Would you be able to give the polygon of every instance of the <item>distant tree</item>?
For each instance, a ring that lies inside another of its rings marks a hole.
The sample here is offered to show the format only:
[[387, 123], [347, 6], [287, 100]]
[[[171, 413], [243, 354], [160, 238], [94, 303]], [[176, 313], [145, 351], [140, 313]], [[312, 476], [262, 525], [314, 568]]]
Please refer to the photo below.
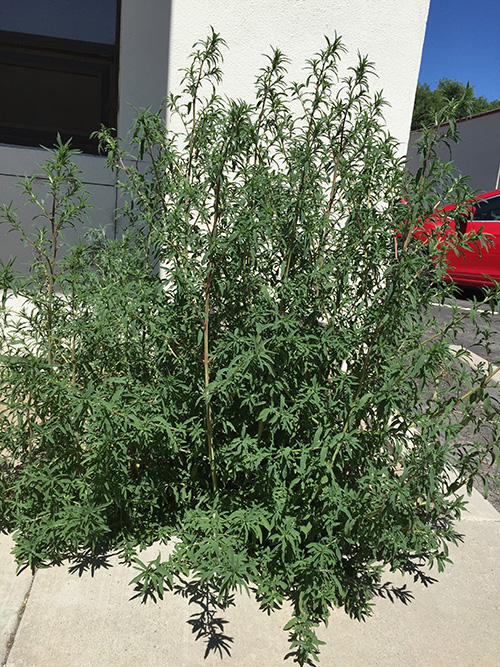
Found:
[[449, 101], [453, 100], [457, 102], [456, 109], [456, 118], [458, 119], [500, 107], [500, 99], [489, 101], [483, 96], [474, 96], [474, 88], [469, 84], [465, 85], [456, 80], [442, 78], [435, 89], [431, 90], [427, 83], [417, 85], [411, 128], [413, 130], [432, 124], [435, 113]]

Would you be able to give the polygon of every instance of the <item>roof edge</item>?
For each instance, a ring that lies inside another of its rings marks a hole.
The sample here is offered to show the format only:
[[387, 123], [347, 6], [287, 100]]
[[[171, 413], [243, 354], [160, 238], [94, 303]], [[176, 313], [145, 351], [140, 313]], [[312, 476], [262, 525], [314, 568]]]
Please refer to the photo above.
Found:
[[[489, 110], [482, 112], [463, 118], [456, 120], [457, 124], [467, 122], [474, 119], [490, 115], [500, 114], [500, 107]], [[415, 134], [421, 132], [421, 130], [412, 130], [409, 135]], [[438, 126], [443, 127], [449, 126], [449, 122], [445, 122]]]

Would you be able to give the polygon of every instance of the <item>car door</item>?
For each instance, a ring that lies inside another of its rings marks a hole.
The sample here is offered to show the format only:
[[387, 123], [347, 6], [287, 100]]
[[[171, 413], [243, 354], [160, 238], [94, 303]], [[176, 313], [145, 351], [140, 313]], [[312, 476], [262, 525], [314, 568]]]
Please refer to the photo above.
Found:
[[461, 230], [466, 238], [472, 232], [482, 231], [494, 244], [480, 247], [478, 243], [468, 243], [469, 250], [465, 250], [457, 256], [454, 252], [448, 253], [447, 258], [449, 266], [448, 271], [449, 276], [457, 283], [480, 286], [491, 284], [491, 279], [500, 282], [500, 193], [486, 197], [477, 200], [474, 205], [473, 219], [466, 222]]

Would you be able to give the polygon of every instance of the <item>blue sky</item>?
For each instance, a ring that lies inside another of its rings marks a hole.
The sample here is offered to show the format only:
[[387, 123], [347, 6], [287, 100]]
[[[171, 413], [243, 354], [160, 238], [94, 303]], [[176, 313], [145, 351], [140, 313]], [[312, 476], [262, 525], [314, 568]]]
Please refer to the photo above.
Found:
[[489, 100], [500, 99], [500, 0], [431, 0], [419, 77], [419, 83], [428, 83], [433, 90], [441, 78], [456, 79], [465, 84], [469, 81], [478, 97], [482, 95]]

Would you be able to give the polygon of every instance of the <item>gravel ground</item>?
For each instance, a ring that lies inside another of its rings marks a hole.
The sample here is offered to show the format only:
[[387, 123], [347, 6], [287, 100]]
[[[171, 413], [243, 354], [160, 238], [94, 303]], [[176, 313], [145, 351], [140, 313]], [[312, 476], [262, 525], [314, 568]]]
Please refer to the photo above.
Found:
[[[465, 320], [463, 329], [457, 332], [454, 343], [467, 349], [493, 364], [499, 365], [500, 359], [500, 311], [497, 304], [497, 311], [492, 315], [491, 324], [491, 331], [488, 348], [478, 344], [476, 337], [476, 328], [469, 322]], [[500, 471], [496, 471], [494, 465], [487, 461], [483, 467], [483, 474], [488, 477], [488, 500], [500, 513]], [[471, 308], [474, 299], [481, 300], [484, 296], [480, 290], [469, 288], [457, 290], [457, 306], [460, 314], [464, 314]], [[443, 305], [432, 307], [431, 312], [443, 326], [448, 323], [452, 316], [451, 302]], [[500, 416], [500, 385], [489, 389], [492, 404]], [[461, 432], [460, 441], [465, 444], [476, 438], [471, 427]], [[486, 423], [479, 433], [479, 438], [486, 442], [491, 436], [491, 432]], [[474, 482], [475, 488], [482, 493], [484, 492], [484, 485], [481, 479], [477, 478]]]
[[[497, 462], [492, 462], [490, 457], [484, 461], [482, 468], [482, 474], [488, 481], [488, 492], [487, 499], [500, 513], [500, 471], [497, 467]], [[466, 426], [460, 434], [457, 444], [463, 444], [465, 447], [469, 442], [477, 441], [486, 443], [491, 441], [492, 433], [491, 427], [488, 423], [484, 423], [480, 428], [479, 432], [475, 433], [473, 426]], [[500, 388], [497, 387], [489, 389], [492, 407], [496, 407], [498, 416], [500, 417]], [[474, 479], [474, 487], [482, 494], [484, 494], [484, 483], [480, 476]]]
[[[489, 484], [489, 492], [487, 498], [488, 501], [494, 506], [496, 510], [500, 512], [500, 478], [497, 473], [496, 480], [496, 487]], [[479, 492], [483, 493], [484, 489], [484, 485], [480, 479], [475, 479], [474, 486]], [[485, 470], [486, 474], [489, 470]]]

